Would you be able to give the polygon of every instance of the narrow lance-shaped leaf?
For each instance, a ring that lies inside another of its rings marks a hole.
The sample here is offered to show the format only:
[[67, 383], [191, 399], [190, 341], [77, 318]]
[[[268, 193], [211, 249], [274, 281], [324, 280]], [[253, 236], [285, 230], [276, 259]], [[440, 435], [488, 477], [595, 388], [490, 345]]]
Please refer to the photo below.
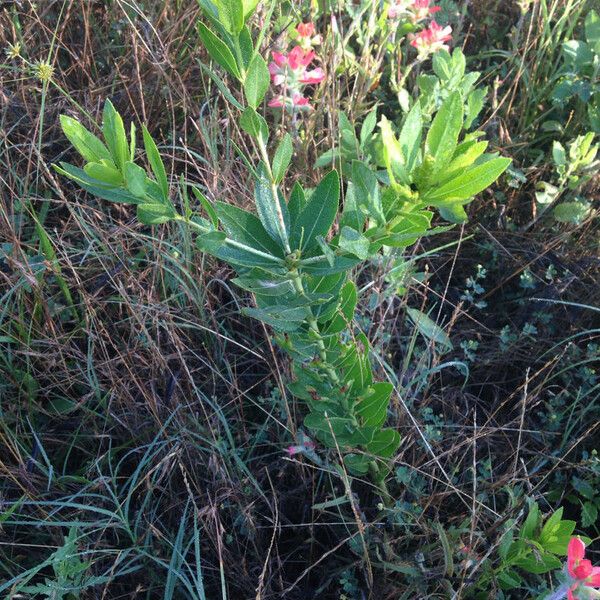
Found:
[[212, 59], [232, 75], [239, 80], [241, 76], [235, 59], [229, 47], [202, 23], [198, 23], [198, 32], [202, 42]]
[[306, 205], [295, 221], [291, 236], [292, 249], [297, 249], [302, 242], [302, 250], [309, 250], [315, 246], [317, 236], [326, 236], [334, 221], [338, 210], [340, 187], [338, 172], [334, 170], [327, 174], [321, 181], [311, 196]]
[[71, 117], [64, 115], [60, 115], [60, 121], [63, 132], [67, 138], [83, 158], [89, 162], [99, 162], [102, 160], [112, 160], [110, 153], [100, 139], [90, 132], [80, 123]]
[[252, 60], [245, 75], [244, 86], [245, 95], [249, 105], [254, 109], [258, 108], [268, 89], [270, 81], [270, 74], [266, 63], [260, 54], [256, 54]]
[[416, 102], [407, 115], [399, 136], [399, 142], [404, 158], [407, 171], [409, 175], [418, 164], [419, 155], [422, 141], [423, 122], [420, 103]]
[[115, 163], [122, 170], [124, 165], [129, 159], [129, 146], [122, 118], [116, 110], [108, 98], [105, 103], [103, 114], [103, 134], [108, 147]]
[[275, 182], [279, 184], [283, 179], [292, 157], [293, 153], [293, 146], [292, 139], [289, 133], [286, 133], [279, 143], [273, 158], [272, 170]]
[[145, 125], [142, 128], [144, 144], [148, 160], [148, 161], [160, 188], [164, 198], [166, 201], [168, 199], [169, 191], [168, 181], [166, 171], [155, 142], [148, 131]]
[[440, 172], [447, 165], [451, 158], [457, 145], [458, 138], [463, 124], [463, 101], [459, 92], [454, 92], [444, 102], [434, 118], [426, 139], [426, 154], [430, 155], [433, 159], [433, 172]]
[[[289, 215], [287, 207], [281, 196], [273, 185], [269, 176], [265, 165], [261, 163], [258, 169], [258, 176], [255, 187], [255, 199], [257, 210], [260, 220], [268, 234], [280, 244], [281, 248], [285, 249], [289, 244], [288, 234], [289, 228]], [[277, 191], [277, 198], [275, 194]]]
[[211, 0], [216, 5], [218, 12], [219, 20], [222, 26], [232, 35], [237, 35], [242, 30], [244, 22], [244, 6], [242, 0]]
[[423, 199], [424, 201], [433, 205], [437, 205], [443, 203], [450, 203], [458, 201], [462, 202], [469, 199], [489, 186], [506, 170], [511, 162], [509, 158], [495, 158], [469, 169], [460, 175], [452, 179], [443, 185], [426, 193]]

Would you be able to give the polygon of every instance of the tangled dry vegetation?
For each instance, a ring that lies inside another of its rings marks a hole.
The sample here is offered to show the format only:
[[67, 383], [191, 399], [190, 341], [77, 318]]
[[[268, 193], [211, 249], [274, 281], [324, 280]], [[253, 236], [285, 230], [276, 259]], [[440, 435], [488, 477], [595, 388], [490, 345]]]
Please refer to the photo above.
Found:
[[[281, 450], [297, 442], [305, 408], [286, 391], [287, 363], [273, 343], [268, 328], [239, 313], [252, 299], [231, 284], [232, 272], [223, 263], [194, 251], [193, 239], [184, 228], [143, 226], [126, 205], [101, 203], [52, 170], [51, 164], [78, 161], [60, 128], [59, 114], [72, 115], [91, 127], [99, 120], [104, 99], [109, 97], [127, 122], [147, 123], [173, 180], [182, 176], [214, 197], [248, 207], [252, 202], [248, 172], [240, 155], [252, 153], [253, 143], [201, 64], [209, 61], [195, 31], [203, 12], [195, 2], [159, 1], [25, 0], [0, 4], [0, 46], [9, 49], [18, 43], [20, 57], [5, 55], [0, 73], [0, 584], [30, 570], [29, 586], [58, 577], [49, 559], [73, 530], [77, 539], [66, 565], [84, 564], [87, 583], [73, 598], [349, 598], [468, 597], [479, 579], [489, 597], [524, 598], [498, 590], [485, 564], [496, 556], [507, 523], [522, 524], [531, 498], [548, 514], [563, 506], [567, 517], [582, 523], [575, 479], [597, 487], [600, 473], [595, 455], [600, 411], [597, 374], [599, 317], [598, 218], [593, 210], [575, 226], [537, 221], [536, 184], [553, 176], [549, 142], [536, 119], [549, 108], [527, 91], [540, 88], [559, 58], [551, 56], [539, 1], [523, 11], [518, 2], [442, 3], [451, 16], [455, 36], [490, 89], [479, 127], [513, 164], [511, 170], [469, 207], [470, 221], [434, 238], [424, 238], [408, 251], [415, 263], [407, 294], [395, 293], [407, 282], [390, 277], [386, 262], [368, 264], [358, 272], [363, 328], [372, 343], [374, 368], [380, 376], [393, 376], [401, 393], [392, 400], [388, 421], [403, 437], [388, 487], [396, 502], [383, 516], [376, 490], [369, 481], [341, 479], [329, 466]], [[356, 81], [341, 76], [306, 119], [307, 133], [289, 176], [289, 187], [299, 176], [313, 186], [321, 177], [313, 162], [340, 137], [335, 114]], [[405, 315], [409, 306], [428, 311], [452, 340], [453, 350], [440, 354]], [[589, 10], [593, 2], [553, 1], [554, 11]], [[599, 182], [593, 177], [578, 193], [597, 207]], [[51, 597], [18, 590], [16, 583], [2, 593], [14, 598]], [[550, 581], [542, 576], [529, 589], [532, 598]], [[597, 548], [598, 524], [582, 528]], [[51, 77], [40, 80], [40, 62], [50, 65]], [[311, 8], [292, 5], [300, 20]], [[276, 32], [269, 32], [266, 47], [277, 44]]]

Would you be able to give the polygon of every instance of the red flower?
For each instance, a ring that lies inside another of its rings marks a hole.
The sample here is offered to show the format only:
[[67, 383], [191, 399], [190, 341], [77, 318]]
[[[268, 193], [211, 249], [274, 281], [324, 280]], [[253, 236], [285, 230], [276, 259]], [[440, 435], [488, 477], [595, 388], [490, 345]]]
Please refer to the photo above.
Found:
[[410, 18], [415, 23], [422, 21], [442, 9], [438, 6], [429, 6], [431, 0], [395, 0], [388, 10], [388, 18], [394, 19], [401, 17]]
[[300, 37], [310, 38], [314, 35], [315, 31], [315, 27], [313, 23], [300, 23], [296, 29]]
[[568, 572], [573, 580], [573, 582], [568, 592], [568, 600], [576, 600], [577, 596], [572, 592], [577, 592], [577, 589], [582, 585], [587, 587], [596, 588], [600, 587], [600, 567], [594, 567], [589, 559], [585, 559], [585, 545], [579, 537], [575, 537], [570, 540], [568, 547], [567, 560], [567, 566]]
[[441, 10], [441, 6], [429, 6], [431, 0], [414, 0], [414, 2], [411, 11], [413, 14], [413, 21], [416, 22], [423, 20], [427, 18], [431, 15]]
[[272, 82], [276, 85], [286, 85], [291, 88], [298, 83], [309, 84], [313, 84], [320, 83], [324, 78], [323, 70], [319, 68], [309, 71], [305, 68], [314, 60], [315, 56], [314, 51], [305, 51], [301, 46], [296, 46], [291, 50], [287, 56], [278, 52], [273, 52], [273, 61], [269, 65], [269, 71], [271, 75]]
[[293, 109], [291, 108], [309, 109], [310, 107], [308, 98], [304, 97], [301, 93], [297, 92], [290, 96], [279, 95], [273, 98], [268, 104], [269, 107], [281, 108], [283, 107]]
[[300, 23], [296, 28], [297, 35], [298, 33], [297, 41], [300, 46], [306, 50], [309, 50], [313, 45], [317, 45], [321, 43], [322, 39], [320, 35], [316, 35], [316, 29], [314, 23]]
[[418, 50], [420, 58], [424, 58], [430, 54], [442, 49], [448, 50], [449, 48], [445, 42], [451, 40], [451, 34], [452, 30], [450, 26], [442, 27], [433, 20], [428, 27], [413, 37], [411, 45]]
[[310, 71], [304, 71], [304, 72], [299, 79], [300, 83], [307, 84], [305, 85], [313, 84], [317, 84], [321, 82], [325, 78], [325, 74], [321, 68], [317, 68]]

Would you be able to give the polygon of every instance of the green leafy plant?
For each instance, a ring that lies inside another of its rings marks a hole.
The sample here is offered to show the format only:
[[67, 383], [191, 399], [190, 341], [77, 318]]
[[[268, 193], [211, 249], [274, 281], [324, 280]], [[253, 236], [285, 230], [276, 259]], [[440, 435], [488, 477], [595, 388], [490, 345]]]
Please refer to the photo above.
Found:
[[600, 161], [596, 159], [600, 145], [593, 143], [595, 135], [592, 131], [584, 136], [578, 136], [568, 144], [567, 150], [558, 140], [554, 142], [552, 152], [553, 160], [556, 171], [556, 180], [552, 183], [545, 181], [539, 182], [537, 186], [536, 199], [540, 207], [540, 212], [528, 227], [540, 219], [548, 210], [552, 209], [552, 216], [559, 222], [577, 224], [589, 214], [591, 205], [577, 193], [590, 181], [597, 171]]
[[64, 539], [64, 544], [55, 551], [48, 561], [54, 572], [54, 579], [46, 578], [44, 583], [23, 587], [22, 591], [50, 600], [70, 600], [80, 597], [81, 590], [86, 587], [89, 579], [87, 572], [92, 562], [83, 562], [78, 554], [77, 543], [78, 533], [76, 527], [71, 527], [68, 535]]
[[600, 133], [600, 17], [594, 9], [587, 13], [584, 24], [584, 31], [585, 41], [573, 39], [564, 42], [562, 46], [563, 67], [559, 74], [559, 80], [552, 91], [551, 98], [556, 105], [563, 107], [575, 104], [578, 112], [586, 111], [590, 128], [596, 133]]
[[518, 533], [514, 532], [515, 521], [507, 523], [507, 532], [502, 536], [498, 551], [499, 563], [495, 567], [488, 569], [485, 575], [478, 582], [479, 589], [487, 589], [492, 581], [503, 590], [509, 590], [521, 587], [523, 583], [523, 573], [537, 575], [560, 569], [562, 565], [561, 557], [566, 556], [569, 542], [576, 525], [575, 521], [562, 519], [563, 511], [562, 507], [545, 519], [537, 503], [532, 502], [529, 507], [529, 512]]
[[[149, 226], [173, 221], [195, 229], [197, 248], [231, 265], [236, 270], [235, 284], [253, 295], [256, 306], [244, 309], [244, 313], [270, 326], [279, 345], [293, 359], [288, 391], [306, 403], [305, 426], [341, 459], [347, 471], [356, 476], [370, 474], [386, 498], [385, 479], [401, 438], [396, 430], [385, 426], [393, 386], [376, 380], [369, 358], [369, 341], [354, 320], [358, 299], [357, 287], [351, 276], [353, 267], [376, 256], [384, 247], [403, 248], [438, 230], [431, 227], [434, 206], [444, 218], [458, 223], [466, 218], [463, 206], [498, 178], [511, 161], [485, 152], [486, 144], [470, 133], [460, 138], [465, 121], [465, 102], [459, 91], [452, 92], [443, 103], [427, 130], [418, 102], [409, 113], [397, 135], [387, 118], [380, 121], [385, 178], [362, 159], [351, 160], [342, 213], [339, 212], [341, 184], [337, 170], [330, 171], [313, 190], [296, 183], [286, 199], [281, 185], [292, 156], [290, 137], [285, 134], [270, 153], [268, 121], [258, 112], [269, 87], [269, 71], [260, 54], [262, 34], [253, 42], [246, 22], [254, 7], [237, 0], [204, 3], [211, 26], [199, 25], [200, 37], [211, 57], [240, 85], [245, 101], [237, 100], [217, 73], [210, 72], [226, 98], [240, 113], [239, 123], [258, 148], [259, 162], [244, 157], [254, 179], [255, 214], [223, 201], [210, 202], [199, 189], [191, 188], [206, 216], [191, 207], [185, 182], [180, 183], [183, 213], [175, 207], [167, 176], [156, 145], [144, 127], [144, 147], [151, 174], [135, 160], [135, 126], [128, 140], [122, 120], [108, 100], [104, 108], [103, 142], [70, 117], [61, 118], [64, 132], [87, 163], [82, 170], [62, 162], [57, 170], [100, 198], [136, 205], [138, 220]], [[373, 117], [361, 135], [366, 145], [375, 125]], [[432, 329], [427, 316], [416, 314], [417, 326]]]

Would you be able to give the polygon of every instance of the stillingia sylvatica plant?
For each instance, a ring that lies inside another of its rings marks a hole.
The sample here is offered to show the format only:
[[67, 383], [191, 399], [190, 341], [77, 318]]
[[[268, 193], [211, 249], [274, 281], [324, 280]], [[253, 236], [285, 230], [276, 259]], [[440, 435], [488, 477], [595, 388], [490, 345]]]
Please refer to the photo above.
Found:
[[[240, 0], [203, 2], [208, 24], [199, 24], [198, 33], [211, 59], [230, 75], [228, 84], [213, 69], [209, 73], [233, 108], [239, 111], [239, 126], [256, 141], [257, 159], [247, 158], [254, 187], [255, 211], [243, 210], [224, 198], [212, 202], [196, 188], [191, 188], [198, 205], [192, 205], [183, 182], [178, 194], [172, 188], [156, 145], [145, 127], [141, 128], [149, 173], [135, 153], [135, 127], [131, 125], [129, 140], [122, 119], [108, 100], [105, 105], [102, 124], [103, 142], [70, 116], [60, 118], [64, 132], [86, 162], [83, 169], [62, 162], [57, 170], [102, 199], [136, 205], [138, 219], [147, 226], [177, 221], [195, 230], [197, 248], [230, 265], [236, 272], [235, 284], [254, 295], [255, 306], [243, 312], [271, 327], [279, 347], [287, 352], [291, 360], [291, 378], [286, 387], [307, 407], [303, 425], [355, 476], [370, 475], [385, 497], [385, 478], [401, 441], [398, 431], [386, 425], [393, 386], [385, 381], [377, 381], [370, 362], [369, 341], [354, 320], [359, 295], [352, 277], [353, 268], [376, 257], [385, 247], [404, 249], [432, 232], [433, 207], [447, 220], [458, 222], [467, 218], [463, 207], [498, 178], [511, 161], [485, 152], [487, 144], [478, 133], [463, 134], [465, 102], [458, 90], [448, 96], [429, 124], [417, 101], [402, 123], [393, 123], [382, 116], [377, 137], [375, 115], [364, 125], [360, 136], [377, 138], [385, 166], [383, 173], [355, 159], [343, 184], [336, 170], [326, 173], [314, 189], [306, 189], [299, 181], [286, 193], [285, 178], [295, 150], [289, 132], [274, 140], [268, 123], [258, 110], [266, 103], [271, 84], [285, 96], [282, 105], [297, 101], [288, 92], [322, 80], [324, 73], [309, 63], [315, 58], [306, 40], [315, 39], [313, 28], [299, 27], [300, 43], [286, 55], [273, 55], [271, 68], [263, 56], [264, 30], [254, 38], [247, 24], [256, 4]], [[324, 450], [305, 442], [291, 448], [295, 452]], [[264, 21], [268, 23], [275, 4], [266, 4]], [[175, 204], [176, 197], [184, 198], [182, 210]]]

